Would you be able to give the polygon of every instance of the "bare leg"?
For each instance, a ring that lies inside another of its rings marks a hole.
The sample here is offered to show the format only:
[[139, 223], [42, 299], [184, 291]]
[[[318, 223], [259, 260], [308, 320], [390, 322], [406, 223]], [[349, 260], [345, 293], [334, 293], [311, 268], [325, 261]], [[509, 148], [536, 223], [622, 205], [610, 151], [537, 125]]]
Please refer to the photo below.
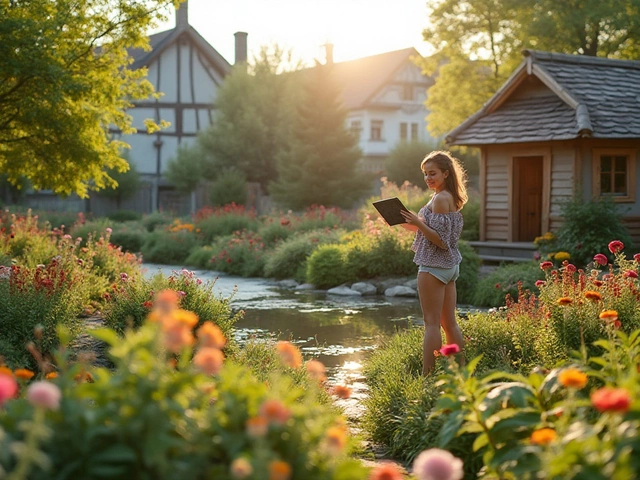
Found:
[[427, 375], [433, 370], [435, 365], [434, 350], [440, 350], [442, 343], [440, 328], [440, 321], [444, 303], [445, 295], [445, 286], [442, 282], [432, 275], [426, 272], [418, 273], [418, 288], [419, 296], [425, 327], [425, 331], [423, 345], [423, 375]]
[[[461, 351], [464, 347], [464, 339], [456, 319], [455, 312], [457, 298], [456, 285], [454, 280], [445, 286], [445, 293], [440, 322], [445, 332], [447, 344], [457, 344]], [[459, 361], [462, 366], [464, 363], [464, 357], [459, 354]]]

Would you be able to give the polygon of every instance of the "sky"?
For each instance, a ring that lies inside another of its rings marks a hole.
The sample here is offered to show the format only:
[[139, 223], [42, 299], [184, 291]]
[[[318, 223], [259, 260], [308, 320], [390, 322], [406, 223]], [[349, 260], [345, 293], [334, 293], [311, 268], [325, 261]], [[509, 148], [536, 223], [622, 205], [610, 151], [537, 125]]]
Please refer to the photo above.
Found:
[[[339, 62], [414, 46], [422, 55], [428, 55], [431, 51], [422, 38], [422, 31], [427, 24], [427, 0], [189, 0], [189, 23], [230, 63], [234, 63], [234, 33], [241, 30], [248, 33], [249, 58], [262, 46], [275, 43], [292, 51], [294, 58], [312, 65], [315, 58], [324, 61], [325, 55], [322, 46], [328, 41], [334, 44], [334, 61]], [[170, 18], [149, 33], [155, 33], [175, 27], [175, 17], [172, 11]]]

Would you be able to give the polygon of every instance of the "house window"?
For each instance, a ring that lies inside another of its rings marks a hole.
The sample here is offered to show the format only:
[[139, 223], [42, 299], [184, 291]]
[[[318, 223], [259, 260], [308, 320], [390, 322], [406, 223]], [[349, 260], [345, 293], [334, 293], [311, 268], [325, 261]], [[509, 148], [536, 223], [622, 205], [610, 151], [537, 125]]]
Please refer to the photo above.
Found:
[[411, 137], [413, 141], [417, 141], [418, 139], [418, 123], [412, 123], [411, 126]]
[[636, 150], [608, 149], [597, 149], [593, 151], [593, 191], [594, 197], [611, 197], [617, 202], [635, 202], [635, 174]]
[[383, 121], [381, 120], [372, 120], [371, 125], [370, 140], [375, 141], [381, 141], [382, 139], [382, 135]]
[[407, 140], [408, 138], [408, 124], [404, 122], [401, 122], [400, 125], [400, 136], [401, 140]]
[[407, 101], [411, 101], [414, 100], [414, 90], [413, 85], [404, 85], [403, 88], [403, 100]]
[[362, 122], [359, 120], [352, 120], [350, 124], [350, 131], [358, 138], [359, 138], [362, 130]]

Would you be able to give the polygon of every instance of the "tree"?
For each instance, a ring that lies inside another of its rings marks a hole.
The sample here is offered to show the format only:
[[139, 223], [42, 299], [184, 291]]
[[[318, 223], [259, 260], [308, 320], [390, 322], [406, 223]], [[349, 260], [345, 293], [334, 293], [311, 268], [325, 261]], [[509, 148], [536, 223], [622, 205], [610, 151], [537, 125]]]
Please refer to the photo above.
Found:
[[204, 155], [197, 144], [188, 146], [182, 145], [178, 148], [176, 157], [169, 160], [165, 174], [166, 178], [175, 186], [177, 190], [183, 193], [193, 193], [203, 179], [203, 168], [202, 164]]
[[430, 25], [422, 34], [437, 52], [423, 62], [424, 72], [435, 77], [435, 83], [429, 90], [426, 104], [429, 110], [429, 131], [436, 135], [443, 135], [460, 124], [469, 116], [481, 108], [522, 60], [521, 49], [532, 48], [562, 53], [607, 56], [619, 58], [637, 58], [640, 54], [640, 2], [636, 0], [569, 0], [561, 2], [554, 0], [441, 0], [430, 10]]
[[[235, 169], [242, 173], [249, 182], [259, 182], [266, 192], [269, 183], [277, 178], [276, 157], [288, 146], [295, 117], [295, 106], [298, 96], [298, 78], [296, 74], [283, 73], [291, 63], [289, 54], [277, 46], [269, 47], [263, 46], [260, 52], [249, 67], [236, 67], [226, 79], [219, 91], [216, 101], [217, 109], [213, 124], [198, 137], [199, 148], [203, 155], [203, 176], [215, 180], [217, 173], [229, 168]], [[293, 64], [294, 71], [300, 64]]]
[[275, 201], [287, 207], [297, 210], [315, 204], [330, 206], [349, 207], [370, 189], [372, 178], [357, 170], [357, 164], [361, 156], [357, 138], [345, 128], [346, 112], [341, 103], [341, 92], [333, 82], [330, 66], [318, 65], [308, 71], [304, 88], [305, 95], [299, 105], [292, 143], [290, 149], [281, 154], [278, 160], [279, 179], [271, 185], [271, 192]]
[[437, 149], [436, 145], [425, 142], [417, 141], [400, 141], [390, 153], [386, 160], [386, 175], [389, 181], [393, 182], [398, 185], [402, 185], [406, 181], [421, 188], [425, 188], [425, 184], [423, 174], [420, 168], [421, 162], [429, 152]]
[[[127, 165], [120, 152], [127, 145], [109, 136], [109, 128], [116, 128], [125, 133], [132, 133], [131, 118], [124, 112], [132, 105], [131, 100], [147, 98], [153, 94], [153, 86], [145, 79], [146, 70], [131, 70], [127, 68], [131, 60], [127, 52], [129, 47], [148, 48], [147, 30], [166, 15], [166, 7], [179, 4], [181, 0], [55, 0], [0, 0], [0, 170], [8, 176], [10, 182], [17, 183], [20, 175], [26, 176], [36, 189], [47, 188], [61, 194], [77, 193], [85, 197], [90, 188], [100, 189], [116, 184], [106, 170], [126, 171]], [[149, 121], [147, 127], [152, 130], [158, 126]]]
[[[107, 170], [107, 174], [116, 182], [116, 185], [112, 187], [108, 187], [99, 191], [99, 195], [109, 198], [115, 199], [117, 207], [119, 210], [122, 201], [132, 197], [139, 191], [141, 182], [139, 174], [134, 164], [129, 163], [129, 167], [128, 171], [119, 171], [116, 169]], [[123, 157], [128, 163], [129, 161], [128, 152], [124, 152]]]

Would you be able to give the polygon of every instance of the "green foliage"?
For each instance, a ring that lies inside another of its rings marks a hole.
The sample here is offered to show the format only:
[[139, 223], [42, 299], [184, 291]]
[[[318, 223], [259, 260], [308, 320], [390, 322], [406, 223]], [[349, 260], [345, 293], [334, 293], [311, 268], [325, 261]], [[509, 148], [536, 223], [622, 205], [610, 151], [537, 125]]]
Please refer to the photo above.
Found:
[[[431, 197], [431, 191], [423, 189], [417, 186], [406, 183], [399, 186], [393, 182], [389, 181], [385, 176], [381, 178], [382, 183], [380, 196], [375, 196], [368, 199], [360, 210], [361, 217], [367, 222], [379, 219], [380, 215], [372, 204], [374, 202], [378, 200], [394, 197], [398, 197], [408, 209], [417, 212], [428, 203]], [[387, 225], [383, 221], [381, 224]]]
[[481, 260], [473, 248], [466, 241], [459, 241], [458, 246], [462, 259], [459, 269], [460, 271], [458, 279], [456, 281], [457, 299], [457, 303], [470, 304], [474, 303], [476, 289], [478, 285], [479, 277], [479, 268], [481, 264]]
[[189, 266], [204, 269], [211, 269], [211, 259], [213, 255], [213, 249], [211, 245], [203, 245], [205, 246], [194, 247], [190, 252], [184, 263]]
[[303, 282], [306, 280], [307, 260], [313, 251], [320, 245], [337, 242], [344, 232], [340, 230], [327, 231], [325, 230], [314, 230], [308, 232], [298, 233], [291, 236], [275, 247], [274, 251], [267, 258], [264, 269], [264, 275], [267, 277], [274, 277], [279, 279], [292, 278], [299, 282]]
[[349, 269], [347, 265], [346, 259], [348, 252], [347, 248], [343, 245], [330, 244], [319, 246], [307, 259], [306, 281], [312, 284], [319, 288], [327, 288], [354, 281], [356, 280], [356, 276]]
[[536, 291], [535, 282], [544, 278], [544, 273], [540, 268], [538, 262], [523, 262], [521, 263], [503, 264], [481, 279], [478, 283], [474, 298], [474, 304], [480, 306], [498, 307], [505, 305], [505, 299], [506, 295], [510, 295], [514, 299], [518, 297], [519, 283], [524, 290]]
[[262, 238], [267, 248], [273, 247], [291, 237], [295, 233], [289, 221], [285, 219], [278, 220], [275, 218], [271, 217], [265, 219], [257, 231], [258, 235]]
[[480, 220], [480, 204], [481, 200], [478, 192], [474, 190], [468, 190], [469, 199], [461, 211], [463, 216], [463, 230], [461, 235], [461, 239], [469, 241], [475, 241], [479, 240]]
[[354, 232], [346, 237], [344, 247], [346, 251], [346, 269], [358, 279], [367, 279], [384, 276], [405, 276], [415, 273], [417, 268], [413, 261], [414, 252], [410, 248], [414, 235], [403, 230], [385, 227], [381, 230], [371, 229]]
[[81, 246], [85, 246], [90, 238], [97, 238], [105, 233], [107, 228], [110, 228], [113, 222], [106, 218], [102, 218], [94, 220], [75, 224], [71, 227], [70, 234], [75, 238], [82, 238]]
[[577, 195], [573, 199], [562, 204], [561, 211], [563, 221], [553, 240], [541, 245], [541, 254], [553, 254], [557, 252], [569, 252], [572, 263], [580, 267], [585, 266], [592, 261], [594, 253], [603, 253], [611, 259], [607, 246], [612, 239], [620, 240], [626, 245], [632, 245], [632, 241], [628, 230], [622, 222], [622, 216], [617, 210], [613, 199], [607, 197], [585, 201]]
[[143, 217], [142, 222], [144, 226], [148, 232], [153, 232], [158, 226], [163, 227], [171, 224], [173, 220], [172, 216], [164, 212], [154, 212]]
[[129, 210], [119, 210], [110, 214], [106, 216], [111, 220], [115, 222], [123, 222], [138, 221], [142, 219], [142, 215], [137, 212]]
[[174, 232], [168, 231], [156, 230], [146, 236], [145, 242], [142, 246], [142, 253], [145, 261], [154, 263], [173, 264], [182, 264], [188, 256], [190, 251], [199, 245], [198, 239], [188, 231], [180, 231]]
[[[11, 400], [4, 405], [0, 417], [2, 454], [0, 464], [5, 472], [14, 473], [20, 452], [28, 451], [28, 478], [36, 480], [60, 480], [68, 478], [88, 478], [114, 479], [153, 478], [157, 480], [211, 478], [230, 480], [238, 477], [232, 473], [234, 462], [245, 460], [253, 473], [250, 478], [261, 478], [279, 462], [291, 472], [290, 480], [360, 480], [369, 474], [359, 461], [348, 459], [345, 450], [328, 448], [328, 433], [344, 433], [343, 421], [329, 405], [319, 401], [319, 387], [310, 380], [305, 388], [298, 387], [288, 374], [274, 373], [268, 377], [268, 386], [254, 375], [250, 368], [227, 359], [215, 375], [206, 375], [197, 361], [191, 362], [193, 351], [189, 345], [178, 352], [177, 358], [165, 348], [162, 327], [157, 323], [147, 323], [139, 331], [128, 331], [123, 339], [107, 328], [96, 332], [94, 336], [109, 343], [109, 353], [114, 363], [114, 369], [91, 369], [91, 383], [74, 380], [77, 376], [86, 377], [87, 366], [80, 363], [70, 364], [64, 352], [57, 356], [58, 375], [50, 389], [60, 389], [61, 405], [53, 411], [35, 407], [25, 398]], [[265, 433], [257, 432], [247, 426], [256, 419], [264, 421]]]
[[227, 169], [219, 173], [211, 185], [209, 197], [211, 202], [214, 206], [220, 206], [232, 203], [242, 205], [246, 203], [247, 199], [247, 182], [244, 174], [234, 169]]
[[186, 193], [190, 193], [194, 191], [203, 179], [202, 166], [204, 155], [198, 144], [194, 145], [185, 145], [178, 146], [177, 156], [169, 160], [165, 174], [166, 178], [174, 185], [179, 192]]
[[116, 246], [121, 247], [122, 251], [127, 252], [136, 253], [141, 251], [147, 235], [148, 235], [147, 231], [136, 223], [130, 224], [117, 225], [110, 237], [111, 243]]
[[220, 237], [231, 235], [235, 232], [244, 231], [250, 232], [258, 229], [259, 223], [252, 211], [247, 212], [243, 209], [237, 209], [227, 212], [223, 210], [218, 211], [199, 220], [195, 224], [196, 228], [200, 230], [200, 235], [205, 243], [210, 243], [216, 240]]
[[265, 246], [260, 237], [251, 232], [246, 231], [244, 232], [237, 232], [230, 236], [219, 238], [212, 246], [212, 255], [209, 266], [212, 270], [221, 271], [230, 274], [245, 277], [255, 277], [262, 276], [265, 262]]
[[293, 140], [289, 148], [279, 155], [277, 164], [278, 178], [270, 187], [273, 199], [279, 204], [294, 210], [300, 210], [311, 205], [350, 207], [371, 188], [371, 179], [356, 169], [362, 154], [358, 146], [358, 141], [345, 127], [346, 111], [342, 106], [341, 93], [331, 74], [331, 67], [319, 65], [305, 73], [305, 94], [298, 106], [298, 113], [293, 128]]
[[423, 172], [420, 168], [420, 164], [427, 154], [432, 151], [437, 149], [436, 143], [431, 143], [416, 141], [400, 141], [391, 151], [385, 161], [385, 170], [387, 175], [388, 181], [401, 185], [408, 182], [414, 185], [423, 186], [425, 185]]
[[134, 164], [130, 160], [126, 152], [123, 156], [129, 163], [127, 171], [121, 171], [117, 169], [110, 169], [105, 173], [117, 183], [110, 188], [108, 187], [98, 192], [102, 196], [114, 199], [119, 210], [122, 201], [133, 197], [140, 189], [141, 183], [140, 176]]
[[[18, 2], [2, 0], [0, 22], [0, 115], [0, 170], [15, 184], [23, 176], [30, 180], [36, 189], [49, 188], [60, 194], [76, 193], [85, 197], [89, 188], [104, 188], [114, 185], [105, 169], [126, 170], [127, 164], [120, 154], [124, 143], [107, 134], [110, 128], [117, 128], [125, 133], [132, 133], [131, 116], [125, 113], [135, 100], [149, 98], [153, 93], [153, 87], [146, 77], [146, 69], [129, 70], [128, 47], [143, 48], [148, 45], [147, 28], [166, 18], [166, 6], [179, 4], [174, 0], [154, 0], [147, 2], [124, 1], [107, 8], [94, 0], [26, 0]], [[148, 128], [158, 127], [150, 122]]]

